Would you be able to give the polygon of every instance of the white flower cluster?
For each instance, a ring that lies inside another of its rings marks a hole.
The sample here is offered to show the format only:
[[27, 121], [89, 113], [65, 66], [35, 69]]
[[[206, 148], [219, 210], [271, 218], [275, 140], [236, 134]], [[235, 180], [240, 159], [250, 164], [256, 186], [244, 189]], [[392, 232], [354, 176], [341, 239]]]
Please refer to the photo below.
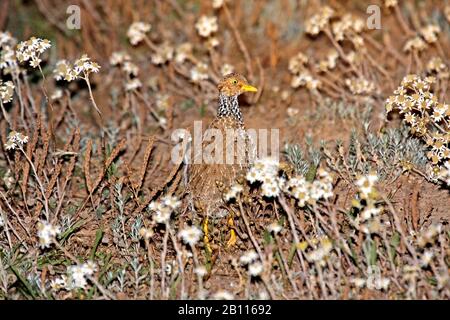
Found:
[[231, 65], [226, 63], [221, 66], [220, 71], [223, 77], [224, 76], [225, 76], [232, 73], [233, 71], [234, 73], [234, 67]]
[[317, 69], [321, 72], [325, 72], [329, 70], [333, 70], [336, 67], [338, 58], [339, 58], [339, 54], [336, 49], [331, 49], [328, 53], [325, 59], [319, 61], [317, 65]]
[[3, 103], [7, 103], [11, 101], [12, 101], [13, 96], [15, 87], [12, 81], [6, 81], [4, 84], [0, 79], [0, 98], [2, 102]]
[[190, 245], [188, 246], [194, 247], [195, 245], [200, 239], [203, 233], [198, 227], [194, 226], [191, 226], [179, 231], [178, 236], [182, 239], [184, 243]]
[[135, 22], [130, 25], [130, 26], [127, 32], [127, 37], [129, 38], [130, 42], [132, 45], [136, 45], [140, 43], [146, 37], [146, 33], [150, 31], [151, 29], [151, 25], [147, 23], [141, 22]]
[[292, 74], [298, 74], [302, 71], [304, 70], [304, 66], [308, 63], [308, 57], [302, 53], [300, 52], [294, 56], [290, 58], [289, 62], [288, 69]]
[[225, 290], [220, 290], [215, 293], [212, 298], [216, 300], [233, 300], [234, 298], [234, 296], [232, 294]]
[[305, 27], [306, 33], [313, 35], [316, 35], [323, 31], [328, 24], [331, 18], [334, 14], [334, 10], [331, 7], [327, 6], [323, 6], [318, 14], [313, 15], [307, 22], [306, 20]]
[[286, 179], [280, 176], [280, 169], [279, 162], [272, 158], [257, 159], [253, 166], [247, 173], [246, 178], [251, 184], [258, 182], [262, 183], [261, 188], [262, 194], [267, 197], [274, 197], [279, 196], [280, 192], [284, 192], [296, 198], [300, 207], [304, 207], [308, 203], [313, 204], [322, 199], [328, 199], [333, 196], [333, 187], [332, 185], [333, 179], [329, 173], [323, 169], [319, 169], [317, 173], [317, 179], [311, 183], [301, 176], [295, 176], [286, 181]]
[[90, 58], [86, 54], [82, 55], [83, 56], [74, 62], [73, 67], [69, 62], [65, 60], [61, 60], [56, 63], [56, 69], [53, 71], [55, 79], [58, 81], [60, 80], [64, 80], [69, 82], [80, 78], [83, 79], [87, 78], [90, 73], [96, 73], [99, 71], [100, 67], [96, 62], [92, 62]]
[[383, 207], [377, 204], [377, 192], [375, 185], [378, 180], [378, 176], [374, 173], [369, 173], [369, 174], [361, 177], [355, 182], [358, 187], [359, 198], [363, 201], [354, 200], [352, 205], [361, 211], [354, 221], [357, 228], [368, 234], [378, 232], [381, 227], [380, 215], [383, 211]]
[[16, 55], [17, 59], [21, 62], [29, 62], [30, 66], [34, 68], [38, 67], [41, 62], [40, 55], [46, 50], [51, 47], [50, 41], [46, 39], [42, 39], [33, 37], [28, 40], [20, 42], [17, 46]]
[[450, 160], [448, 160], [444, 163], [444, 167], [441, 169], [440, 173], [439, 178], [444, 181], [444, 183], [448, 186], [450, 186]]
[[137, 78], [135, 78], [128, 80], [125, 84], [125, 90], [128, 91], [134, 91], [142, 87], [142, 85], [141, 81]]
[[13, 46], [16, 42], [15, 38], [13, 37], [12, 36], [10, 32], [6, 31], [7, 32], [1, 32], [0, 30], [0, 47]]
[[208, 17], [204, 15], [199, 18], [199, 19], [195, 25], [195, 27], [197, 30], [199, 35], [206, 38], [210, 36], [212, 34], [218, 31], [218, 26], [217, 17], [213, 16]]
[[227, 202], [237, 198], [238, 194], [240, 194], [243, 190], [243, 186], [239, 184], [236, 184], [232, 186], [229, 191], [225, 193], [224, 198]]
[[191, 43], [187, 42], [186, 42], [177, 46], [176, 50], [175, 51], [175, 62], [179, 63], [183, 63], [186, 59], [192, 55], [193, 47]]
[[370, 276], [366, 279], [362, 278], [353, 278], [350, 280], [353, 285], [358, 288], [362, 288], [366, 287], [371, 290], [375, 289], [380, 290], [387, 290], [389, 286], [390, 282], [390, 279], [385, 277], [381, 277], [381, 275], [368, 275]]
[[259, 258], [257, 253], [253, 250], [249, 250], [244, 254], [240, 257], [239, 261], [243, 266], [247, 266], [249, 274], [253, 277], [258, 277], [263, 271], [263, 267], [262, 263], [258, 260]]
[[369, 95], [375, 92], [375, 84], [363, 78], [352, 78], [350, 79], [346, 79], [344, 84], [348, 87], [352, 94], [357, 95]]
[[151, 56], [151, 60], [153, 64], [157, 65], [161, 65], [166, 63], [173, 59], [174, 53], [174, 49], [169, 43], [165, 42], [158, 47], [156, 52]]
[[359, 188], [359, 193], [362, 199], [368, 199], [375, 191], [375, 187], [374, 189], [375, 184], [378, 180], [378, 176], [374, 173], [370, 173], [370, 174], [360, 177], [356, 182], [356, 184]]
[[256, 160], [253, 166], [248, 172], [245, 178], [252, 184], [256, 182], [262, 182], [261, 190], [263, 195], [267, 197], [274, 197], [278, 196], [284, 183], [284, 179], [279, 176], [279, 162], [272, 158], [269, 157], [265, 158]]
[[113, 66], [117, 66], [122, 64], [126, 61], [130, 61], [131, 60], [131, 56], [127, 53], [124, 51], [117, 51], [112, 53], [109, 59], [110, 64]]
[[325, 238], [321, 239], [320, 244], [317, 249], [316, 249], [312, 251], [307, 254], [306, 255], [307, 260], [310, 262], [318, 263], [322, 265], [325, 263], [325, 260], [331, 252], [333, 248], [332, 241], [329, 239], [325, 237]]
[[426, 247], [429, 244], [434, 244], [434, 243], [439, 235], [443, 230], [442, 225], [440, 224], [431, 224], [425, 231], [421, 232], [420, 236], [417, 239], [417, 244], [422, 248]]
[[222, 7], [224, 3], [224, 0], [212, 0], [212, 5], [214, 9], [218, 9]]
[[123, 71], [130, 76], [137, 76], [139, 72], [139, 67], [131, 61], [131, 57], [126, 52], [122, 51], [118, 52], [113, 52], [111, 56], [109, 61], [112, 66], [120, 66], [122, 70]]
[[12, 37], [10, 32], [0, 32], [0, 70], [2, 70], [3, 74], [10, 74], [18, 72], [18, 67], [14, 48], [17, 42], [17, 40], [13, 37]]
[[21, 147], [28, 142], [29, 138], [21, 133], [15, 131], [11, 131], [8, 136], [7, 142], [6, 142], [4, 146], [7, 151], [16, 149], [18, 147], [22, 148]]
[[37, 231], [37, 235], [39, 238], [40, 246], [41, 248], [45, 248], [50, 247], [55, 237], [61, 232], [59, 227], [53, 225], [46, 221], [40, 221], [37, 226], [38, 232]]
[[324, 169], [320, 168], [317, 172], [317, 178], [312, 182], [307, 181], [303, 176], [297, 176], [292, 178], [288, 180], [284, 188], [285, 191], [296, 199], [298, 200], [298, 206], [303, 207], [307, 204], [314, 204], [318, 201], [322, 199], [330, 199], [333, 195], [333, 184], [332, 186], [333, 179], [331, 175]]
[[404, 46], [403, 49], [403, 51], [408, 52], [415, 51], [419, 52], [425, 50], [427, 46], [424, 40], [419, 36], [415, 36], [407, 41]]
[[291, 81], [291, 86], [292, 88], [305, 87], [310, 91], [314, 91], [321, 87], [322, 84], [320, 80], [314, 78], [308, 70], [305, 70], [300, 73], [294, 76]]
[[190, 71], [190, 78], [193, 82], [197, 83], [204, 80], [207, 80], [209, 76], [208, 73], [208, 66], [204, 63], [197, 63]]
[[148, 205], [149, 210], [153, 212], [153, 220], [157, 223], [164, 224], [169, 223], [172, 212], [178, 208], [182, 203], [176, 197], [170, 196], [165, 196], [159, 201], [153, 201]]
[[78, 265], [69, 266], [67, 270], [68, 277], [66, 281], [65, 286], [68, 290], [79, 288], [84, 289], [87, 284], [87, 277], [92, 276], [98, 268], [95, 263], [89, 260], [88, 262]]
[[365, 24], [364, 20], [356, 17], [351, 14], [345, 14], [340, 20], [333, 23], [332, 26], [332, 30], [336, 40], [341, 41], [354, 35], [362, 32], [364, 28]]
[[437, 42], [438, 38], [438, 36], [441, 31], [440, 27], [437, 25], [428, 25], [420, 29], [420, 33], [425, 40], [425, 41], [429, 43], [433, 43]]

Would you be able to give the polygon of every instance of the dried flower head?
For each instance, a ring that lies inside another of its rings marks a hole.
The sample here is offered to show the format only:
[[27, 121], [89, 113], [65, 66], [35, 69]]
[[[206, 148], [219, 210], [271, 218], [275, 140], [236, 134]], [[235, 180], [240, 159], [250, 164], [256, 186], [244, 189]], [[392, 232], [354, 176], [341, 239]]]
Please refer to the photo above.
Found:
[[17, 59], [21, 62], [29, 62], [30, 66], [34, 68], [38, 67], [41, 62], [40, 55], [46, 50], [51, 47], [50, 40], [32, 37], [29, 40], [20, 42], [16, 48], [16, 55]]
[[206, 64], [202, 63], [197, 63], [190, 71], [190, 77], [192, 81], [196, 83], [201, 81], [206, 80], [209, 78], [208, 71], [208, 67]]
[[334, 10], [330, 7], [328, 6], [324, 6], [319, 9], [319, 13], [314, 15], [306, 21], [305, 25], [305, 29], [307, 33], [312, 35], [316, 35], [325, 29], [325, 28], [334, 14]]
[[147, 23], [141, 22], [135, 22], [130, 25], [130, 26], [127, 32], [127, 38], [128, 36], [130, 42], [133, 46], [138, 44], [142, 41], [143, 41], [146, 36], [146, 32], [147, 34], [151, 29], [151, 25]]
[[12, 81], [7, 81], [3, 83], [0, 79], [0, 98], [2, 102], [3, 103], [7, 103], [12, 101], [13, 96], [15, 87]]
[[183, 241], [185, 243], [192, 247], [199, 241], [203, 233], [198, 227], [192, 226], [184, 229], [179, 232], [178, 235]]
[[50, 246], [51, 244], [55, 238], [60, 232], [60, 228], [58, 226], [54, 226], [46, 221], [42, 221], [38, 223], [37, 228], [38, 230], [37, 235], [38, 235], [41, 248], [51, 247]]
[[212, 34], [218, 31], [218, 26], [217, 17], [213, 16], [208, 16], [202, 15], [199, 19], [195, 25], [195, 27], [197, 30], [199, 35], [206, 38], [210, 36]]

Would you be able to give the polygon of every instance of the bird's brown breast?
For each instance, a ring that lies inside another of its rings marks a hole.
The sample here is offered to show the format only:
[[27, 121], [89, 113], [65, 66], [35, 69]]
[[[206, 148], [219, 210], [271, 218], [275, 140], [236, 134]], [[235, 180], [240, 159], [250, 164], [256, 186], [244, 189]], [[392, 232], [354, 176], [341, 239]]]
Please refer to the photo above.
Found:
[[[223, 197], [223, 189], [219, 186], [228, 187], [232, 185], [236, 182], [236, 178], [241, 174], [246, 166], [237, 155], [240, 145], [243, 141], [238, 139], [238, 135], [245, 135], [242, 125], [232, 117], [222, 117], [214, 119], [208, 129], [215, 129], [222, 134], [222, 144], [219, 148], [214, 150], [211, 155], [215, 156], [217, 152], [222, 153], [222, 157], [214, 157], [221, 163], [205, 163], [203, 155], [205, 150], [212, 150], [216, 147], [215, 143], [218, 143], [217, 136], [212, 139], [207, 139], [207, 133], [202, 142], [202, 150], [194, 150], [193, 162], [190, 166], [189, 175], [189, 188], [195, 202], [200, 204], [202, 210], [212, 213], [223, 204], [222, 195]], [[226, 155], [232, 151], [232, 160], [227, 162]], [[232, 149], [230, 144], [233, 144]], [[201, 161], [201, 163], [195, 164]]]

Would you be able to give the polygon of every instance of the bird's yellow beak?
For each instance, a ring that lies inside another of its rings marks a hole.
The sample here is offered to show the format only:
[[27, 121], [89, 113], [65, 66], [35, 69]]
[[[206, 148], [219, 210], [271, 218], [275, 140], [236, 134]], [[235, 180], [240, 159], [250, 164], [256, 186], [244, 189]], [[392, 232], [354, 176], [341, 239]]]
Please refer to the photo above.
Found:
[[258, 91], [257, 88], [247, 84], [245, 84], [242, 86], [242, 90], [245, 92], [256, 92]]

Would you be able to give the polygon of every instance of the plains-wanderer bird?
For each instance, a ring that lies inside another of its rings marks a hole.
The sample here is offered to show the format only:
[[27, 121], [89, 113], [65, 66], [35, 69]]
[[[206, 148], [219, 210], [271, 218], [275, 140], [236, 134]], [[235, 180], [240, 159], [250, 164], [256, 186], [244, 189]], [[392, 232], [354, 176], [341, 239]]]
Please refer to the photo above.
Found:
[[[245, 92], [257, 92], [256, 88], [250, 85], [242, 75], [235, 73], [231, 73], [223, 78], [218, 84], [219, 100], [217, 114], [206, 132], [202, 134], [201, 143], [202, 148], [195, 150], [194, 143], [193, 160], [188, 169], [188, 188], [195, 210], [203, 215], [204, 242], [210, 252], [208, 229], [208, 221], [210, 217], [217, 218], [226, 217], [228, 212], [223, 199], [223, 186], [228, 187], [236, 183], [237, 178], [247, 166], [253, 148], [249, 150], [251, 144], [245, 130], [243, 116], [239, 106], [238, 96]], [[232, 228], [228, 242], [228, 246], [235, 245], [236, 239], [232, 214], [227, 221]], [[214, 150], [210, 153], [213, 159], [205, 159], [205, 151], [209, 148]]]

